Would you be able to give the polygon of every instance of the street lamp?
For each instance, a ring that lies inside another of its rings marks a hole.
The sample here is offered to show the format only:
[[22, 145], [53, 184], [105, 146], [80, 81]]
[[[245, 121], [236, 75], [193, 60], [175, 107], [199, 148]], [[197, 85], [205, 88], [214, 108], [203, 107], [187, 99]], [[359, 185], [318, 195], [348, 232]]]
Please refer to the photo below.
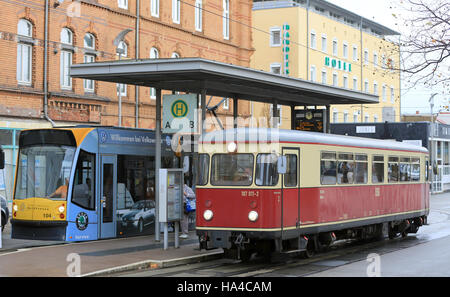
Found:
[[[113, 43], [116, 47], [116, 52], [119, 56], [119, 61], [121, 60], [121, 56], [125, 53], [124, 47], [120, 47], [121, 44], [124, 40], [125, 35], [132, 31], [132, 29], [125, 29], [118, 34], [114, 40]], [[118, 99], [118, 126], [121, 127], [122, 125], [122, 107], [121, 92], [122, 84], [119, 84]]]
[[430, 152], [431, 154], [430, 159], [430, 163], [432, 167], [431, 170], [431, 191], [433, 194], [434, 190], [434, 175], [435, 155], [434, 153], [435, 149], [435, 145], [433, 144], [434, 126], [434, 118], [433, 113], [434, 101], [434, 97], [439, 93], [434, 93], [430, 96], [429, 100], [430, 106], [431, 125], [430, 134]]

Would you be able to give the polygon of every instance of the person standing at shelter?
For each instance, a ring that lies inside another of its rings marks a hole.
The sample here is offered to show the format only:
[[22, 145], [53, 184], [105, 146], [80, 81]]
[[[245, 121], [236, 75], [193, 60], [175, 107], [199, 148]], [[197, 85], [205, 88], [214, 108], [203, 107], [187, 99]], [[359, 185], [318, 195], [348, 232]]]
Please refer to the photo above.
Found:
[[193, 190], [186, 184], [186, 179], [183, 188], [183, 195], [184, 209], [183, 216], [181, 222], [181, 229], [182, 233], [179, 237], [184, 239], [188, 238], [189, 215], [189, 212], [186, 211], [186, 204], [194, 200], [194, 204], [195, 202], [195, 194]]

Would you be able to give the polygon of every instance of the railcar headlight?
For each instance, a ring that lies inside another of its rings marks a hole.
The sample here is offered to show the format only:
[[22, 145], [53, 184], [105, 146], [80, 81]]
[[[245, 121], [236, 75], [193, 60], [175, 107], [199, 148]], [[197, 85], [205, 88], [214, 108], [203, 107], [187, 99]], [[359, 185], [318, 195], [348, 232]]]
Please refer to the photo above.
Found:
[[208, 221], [212, 219], [213, 215], [213, 212], [210, 210], [205, 210], [203, 214], [204, 219]]
[[234, 142], [230, 142], [229, 144], [228, 142], [227, 148], [228, 152], [233, 153], [237, 151], [237, 144]]
[[258, 213], [255, 211], [250, 211], [248, 215], [248, 219], [253, 222], [255, 222], [258, 218]]

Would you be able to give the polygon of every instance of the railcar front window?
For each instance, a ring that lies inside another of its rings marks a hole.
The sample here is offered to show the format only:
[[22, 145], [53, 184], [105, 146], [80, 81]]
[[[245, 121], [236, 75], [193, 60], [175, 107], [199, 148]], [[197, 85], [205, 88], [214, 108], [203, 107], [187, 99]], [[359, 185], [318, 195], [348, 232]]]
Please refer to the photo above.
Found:
[[33, 146], [21, 148], [19, 152], [19, 158], [18, 171], [15, 189], [15, 199], [23, 199], [33, 197], [49, 198], [53, 200], [66, 200], [70, 174], [75, 151], [75, 147], [65, 146], [48, 145], [46, 146]]
[[206, 185], [208, 181], [209, 165], [209, 155], [207, 154], [199, 154], [199, 169], [197, 185]]
[[256, 167], [255, 180], [256, 185], [263, 186], [273, 186], [277, 184], [279, 176], [277, 168], [277, 163], [278, 159], [277, 155], [273, 154], [258, 154], [257, 159]]
[[254, 158], [252, 154], [216, 154], [212, 156], [211, 175], [211, 184], [217, 186], [248, 186], [252, 184], [253, 180], [253, 170]]

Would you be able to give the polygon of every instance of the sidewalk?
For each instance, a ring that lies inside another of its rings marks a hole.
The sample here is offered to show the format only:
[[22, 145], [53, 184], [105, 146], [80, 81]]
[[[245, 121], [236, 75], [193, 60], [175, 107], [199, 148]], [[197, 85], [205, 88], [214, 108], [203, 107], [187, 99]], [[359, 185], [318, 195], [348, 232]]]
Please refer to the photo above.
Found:
[[61, 277], [70, 276], [77, 273], [77, 266], [80, 276], [103, 276], [109, 273], [129, 270], [146, 268], [154, 269], [198, 262], [222, 257], [223, 250], [219, 249], [199, 251], [198, 238], [192, 230], [188, 239], [180, 240], [180, 248], [174, 249], [174, 233], [169, 233], [169, 246], [168, 250], [163, 250], [163, 233], [160, 242], [156, 242], [153, 235], [116, 239], [42, 246], [15, 250], [8, 252], [0, 253], [0, 277], [10, 276], [35, 277], [53, 277], [57, 276]]

